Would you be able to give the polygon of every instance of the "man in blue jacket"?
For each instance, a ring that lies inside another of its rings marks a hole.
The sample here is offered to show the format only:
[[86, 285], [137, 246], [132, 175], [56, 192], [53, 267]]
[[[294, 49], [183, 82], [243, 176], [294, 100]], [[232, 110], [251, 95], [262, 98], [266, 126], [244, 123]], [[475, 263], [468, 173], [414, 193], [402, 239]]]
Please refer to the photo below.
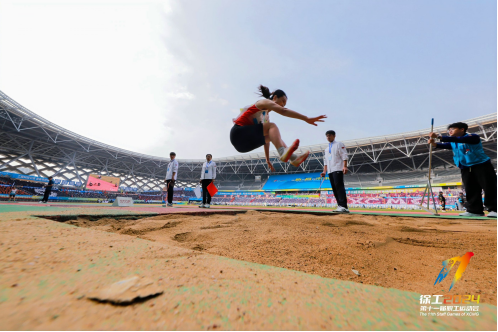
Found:
[[[475, 134], [467, 134], [468, 125], [461, 122], [457, 122], [448, 126], [448, 130], [449, 136], [440, 136], [435, 133], [430, 133], [428, 143], [436, 148], [453, 150], [453, 156], [456, 166], [460, 168], [461, 172], [463, 185], [466, 191], [467, 205], [467, 212], [460, 214], [460, 216], [474, 217], [477, 216], [484, 216], [484, 212], [482, 198], [482, 190], [485, 194], [484, 204], [487, 208], [489, 212], [488, 217], [497, 217], [497, 177], [493, 166], [490, 159], [485, 153], [482, 146], [480, 137]], [[434, 142], [437, 137], [441, 143]]]

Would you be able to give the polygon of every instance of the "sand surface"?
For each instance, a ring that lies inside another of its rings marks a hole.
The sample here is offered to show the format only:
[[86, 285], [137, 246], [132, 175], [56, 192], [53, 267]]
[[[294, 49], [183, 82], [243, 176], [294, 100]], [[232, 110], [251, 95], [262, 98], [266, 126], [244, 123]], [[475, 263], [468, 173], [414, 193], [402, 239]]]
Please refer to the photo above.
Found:
[[[481, 302], [496, 305], [497, 272], [497, 238], [496, 219], [483, 220], [441, 219], [354, 215], [316, 215], [249, 211], [235, 215], [212, 215], [208, 216], [166, 215], [151, 217], [139, 220], [120, 221], [110, 218], [93, 221], [82, 219], [66, 222], [73, 225], [104, 231], [129, 235], [174, 246], [251, 262], [300, 271], [325, 277], [415, 292], [422, 294], [439, 294], [480, 295]], [[433, 285], [442, 267], [442, 260], [464, 255], [467, 251], [475, 253], [461, 279], [449, 293], [454, 271], [439, 285]], [[359, 271], [359, 277], [353, 270]]]
[[[496, 220], [459, 220], [328, 215], [319, 216], [268, 212], [224, 211], [230, 214], [200, 215], [188, 215], [181, 212], [189, 209], [163, 208], [158, 216], [127, 216], [128, 210], [111, 210], [89, 207], [21, 207], [0, 213], [0, 329], [5, 330], [496, 330], [497, 322], [495, 301], [496, 281]], [[449, 294], [480, 294], [479, 316], [451, 317], [423, 316], [420, 311], [420, 294], [446, 294], [452, 279], [446, 280], [436, 288], [432, 286], [444, 259], [463, 254], [468, 250], [475, 253], [463, 276]], [[122, 306], [92, 301], [93, 295], [106, 293], [110, 286], [138, 276], [141, 283], [153, 282], [151, 287], [164, 292], [156, 297]], [[76, 220], [61, 222], [35, 217], [34, 213], [59, 220], [81, 216]], [[362, 276], [358, 276], [350, 270], [353, 266]]]

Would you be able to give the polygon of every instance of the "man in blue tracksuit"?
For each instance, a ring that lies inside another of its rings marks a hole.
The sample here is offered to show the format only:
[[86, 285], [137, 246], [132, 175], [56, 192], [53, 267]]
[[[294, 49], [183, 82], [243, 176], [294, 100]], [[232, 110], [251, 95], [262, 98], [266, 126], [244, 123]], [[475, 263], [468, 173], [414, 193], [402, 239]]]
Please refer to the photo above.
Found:
[[[482, 190], [485, 194], [484, 204], [487, 208], [489, 212], [488, 217], [497, 217], [497, 177], [493, 166], [490, 159], [485, 153], [482, 146], [480, 137], [475, 134], [467, 134], [468, 125], [461, 122], [457, 122], [448, 126], [448, 130], [449, 136], [439, 136], [435, 133], [429, 133], [429, 144], [436, 148], [453, 150], [453, 154], [455, 165], [461, 169], [462, 181], [466, 192], [467, 204], [467, 212], [459, 215], [471, 217], [478, 216], [484, 216], [482, 197]], [[441, 143], [434, 142], [437, 137]]]

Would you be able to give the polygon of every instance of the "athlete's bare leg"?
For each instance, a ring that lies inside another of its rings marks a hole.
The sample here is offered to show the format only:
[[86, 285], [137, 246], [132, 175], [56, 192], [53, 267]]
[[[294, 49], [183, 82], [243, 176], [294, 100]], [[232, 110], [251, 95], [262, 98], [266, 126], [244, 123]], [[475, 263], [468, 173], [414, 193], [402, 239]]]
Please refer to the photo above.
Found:
[[299, 143], [298, 139], [294, 141], [290, 148], [288, 147], [282, 139], [280, 134], [279, 129], [275, 123], [268, 122], [270, 123], [264, 123], [263, 126], [265, 141], [267, 143], [271, 142], [277, 150], [280, 156], [280, 160], [286, 162], [290, 160], [292, 165], [297, 167], [308, 158], [309, 154], [309, 150], [305, 152], [300, 155], [295, 155], [294, 152], [298, 147]]
[[263, 127], [265, 139], [265, 143], [272, 142], [276, 149], [278, 149], [281, 147], [287, 148], [286, 144], [285, 143], [282, 139], [280, 134], [279, 129], [275, 123], [269, 122], [263, 124]]

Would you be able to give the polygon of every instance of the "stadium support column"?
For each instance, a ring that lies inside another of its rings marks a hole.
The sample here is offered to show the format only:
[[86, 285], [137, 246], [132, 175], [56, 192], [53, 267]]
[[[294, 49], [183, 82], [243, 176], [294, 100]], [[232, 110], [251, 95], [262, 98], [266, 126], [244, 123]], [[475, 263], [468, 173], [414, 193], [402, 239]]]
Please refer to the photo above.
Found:
[[411, 159], [413, 166], [413, 170], [416, 170], [417, 168], [413, 157], [411, 157]]
[[109, 159], [107, 157], [106, 159], [106, 163], [104, 168], [106, 172], [107, 175], [109, 175], [108, 164]]
[[84, 183], [79, 174], [77, 167], [75, 163], [76, 156], [76, 152], [74, 152], [71, 158], [71, 162], [74, 168], [75, 173], [77, 177], [81, 184], [85, 184]]
[[34, 163], [34, 159], [32, 157], [31, 153], [34, 142], [35, 141], [32, 141], [29, 148], [28, 152], [28, 156], [31, 161], [34, 168], [39, 178], [41, 176], [35, 162]]

